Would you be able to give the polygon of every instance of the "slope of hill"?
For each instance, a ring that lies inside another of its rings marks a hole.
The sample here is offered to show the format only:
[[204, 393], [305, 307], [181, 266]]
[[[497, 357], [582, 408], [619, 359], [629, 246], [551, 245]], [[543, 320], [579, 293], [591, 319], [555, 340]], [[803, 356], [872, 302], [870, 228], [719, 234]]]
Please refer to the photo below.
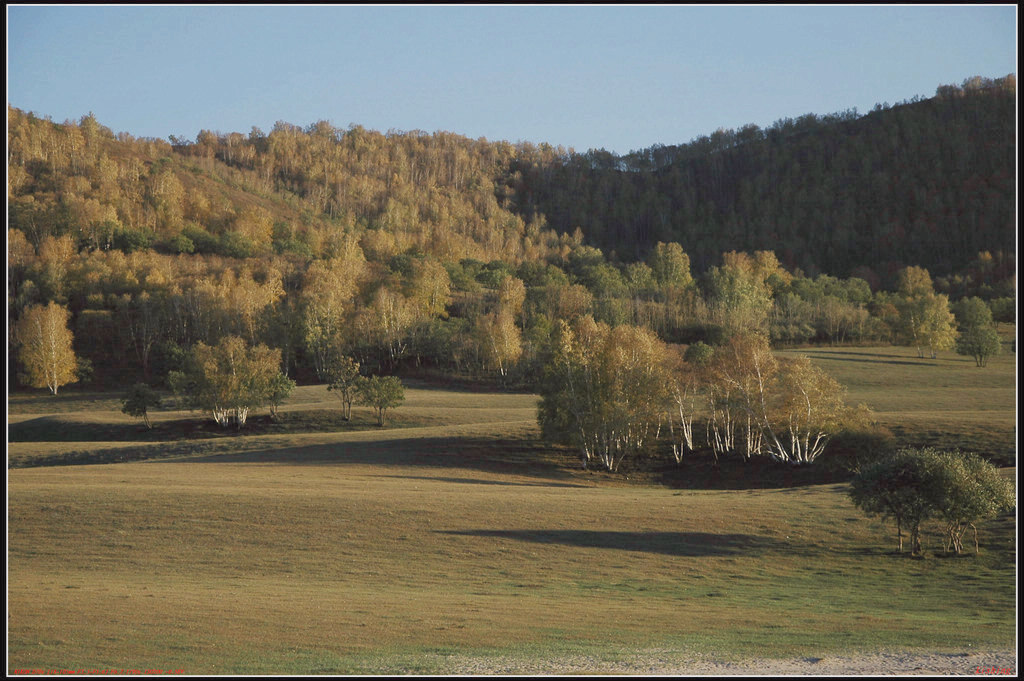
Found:
[[727, 250], [774, 250], [784, 265], [814, 274], [873, 277], [866, 269], [885, 280], [903, 265], [915, 264], [943, 276], [959, 269], [978, 251], [1013, 253], [1015, 245], [1015, 146], [1016, 100], [1014, 77], [996, 81], [972, 79], [961, 88], [941, 87], [934, 98], [878, 107], [863, 117], [852, 111], [821, 117], [810, 115], [782, 120], [763, 130], [752, 125], [736, 130], [722, 130], [682, 146], [654, 147], [620, 158], [596, 152], [522, 171], [529, 201], [519, 208], [545, 213], [550, 225], [582, 225], [588, 240], [605, 249], [617, 249], [624, 259], [637, 258], [659, 241], [680, 241], [699, 270], [705, 269]]
[[280, 121], [268, 134], [254, 127], [249, 134], [200, 131], [195, 141], [135, 139], [124, 133], [115, 136], [90, 115], [61, 126], [9, 107], [9, 220], [37, 247], [46, 235], [73, 234], [83, 247], [129, 249], [152, 245], [170, 252], [218, 252], [229, 257], [291, 252], [308, 258], [330, 255], [343, 234], [378, 232], [363, 242], [386, 257], [414, 249], [454, 263], [464, 258], [518, 262], [563, 256], [580, 238], [627, 261], [644, 258], [657, 241], [679, 241], [701, 272], [727, 250], [774, 250], [787, 268], [887, 280], [902, 265], [915, 264], [943, 276], [963, 268], [979, 251], [1013, 253], [1015, 236], [1015, 77], [996, 80], [973, 78], [961, 88], [942, 86], [934, 98], [881, 106], [861, 117], [855, 112], [781, 120], [766, 129], [721, 130], [683, 145], [655, 147], [620, 157], [596, 150], [581, 154], [550, 146], [474, 140], [446, 132], [375, 132], [355, 125], [344, 131], [322, 121], [304, 130]]

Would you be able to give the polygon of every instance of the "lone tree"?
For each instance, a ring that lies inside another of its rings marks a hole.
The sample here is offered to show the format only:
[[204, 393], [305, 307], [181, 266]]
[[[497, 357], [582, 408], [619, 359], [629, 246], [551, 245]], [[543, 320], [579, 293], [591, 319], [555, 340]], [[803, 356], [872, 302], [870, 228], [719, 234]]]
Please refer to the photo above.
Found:
[[976, 555], [979, 551], [977, 522], [992, 518], [1015, 507], [1015, 496], [1013, 484], [1001, 476], [994, 466], [974, 454], [941, 453], [945, 465], [942, 470], [942, 481], [937, 507], [937, 514], [944, 523], [945, 549], [948, 553], [951, 548], [957, 555], [963, 552], [963, 537], [969, 528], [973, 531]]
[[67, 327], [69, 310], [51, 301], [47, 306], [35, 305], [28, 307], [15, 329], [15, 340], [19, 348], [19, 359], [23, 367], [22, 380], [32, 387], [47, 387], [53, 395], [57, 395], [59, 387], [78, 380], [77, 367], [78, 363], [72, 347], [73, 334]]
[[870, 516], [879, 516], [893, 519], [896, 524], [899, 552], [903, 552], [903, 529], [910, 530], [912, 556], [922, 554], [920, 531], [922, 522], [931, 516], [935, 508], [929, 494], [941, 463], [934, 451], [926, 450], [900, 450], [890, 457], [882, 460], [861, 471], [851, 483], [849, 494], [854, 505]]
[[142, 418], [146, 426], [151, 429], [152, 425], [148, 415], [148, 408], [153, 407], [159, 407], [161, 401], [157, 392], [146, 383], [135, 383], [122, 400], [122, 412], [133, 417]]
[[924, 358], [926, 347], [932, 359], [936, 359], [936, 351], [953, 349], [957, 334], [954, 315], [950, 310], [948, 297], [934, 292], [931, 277], [926, 269], [911, 266], [903, 269], [898, 273], [897, 306], [899, 313], [899, 337], [904, 345], [917, 347], [918, 358]]
[[360, 373], [360, 365], [350, 357], [344, 356], [329, 363], [327, 368], [328, 390], [336, 393], [342, 403], [342, 416], [345, 421], [351, 420], [351, 411], [353, 402], [356, 397], [357, 389], [361, 378]]
[[377, 419], [378, 426], [383, 427], [385, 423], [385, 418], [388, 410], [400, 406], [404, 399], [404, 388], [399, 378], [392, 376], [373, 376], [359, 381], [357, 389], [360, 403], [370, 406], [374, 409]]
[[970, 356], [974, 358], [978, 367], [985, 367], [989, 358], [999, 354], [1001, 350], [1001, 343], [998, 333], [994, 327], [990, 326], [970, 327], [962, 331], [956, 342], [956, 352], [961, 355]]
[[976, 522], [994, 517], [1015, 507], [1015, 496], [1012, 483], [1001, 476], [994, 466], [974, 455], [924, 448], [901, 450], [861, 471], [852, 482], [849, 493], [855, 505], [869, 515], [893, 518], [897, 523], [898, 549], [903, 550], [903, 528], [910, 529], [913, 555], [921, 555], [920, 529], [922, 522], [933, 517], [944, 522], [945, 550], [962, 553], [962, 538], [968, 529], [974, 530], [976, 554], [979, 550]]
[[984, 367], [991, 356], [998, 355], [1001, 349], [1001, 342], [993, 322], [993, 315], [988, 305], [981, 298], [974, 297], [965, 299], [957, 303], [954, 309], [955, 316], [960, 327], [960, 334], [956, 342], [956, 352], [961, 355], [970, 356], [974, 358], [978, 367]]
[[279, 407], [295, 388], [296, 383], [285, 375], [279, 372], [271, 379], [268, 387], [267, 398], [270, 414], [272, 419], [277, 420]]

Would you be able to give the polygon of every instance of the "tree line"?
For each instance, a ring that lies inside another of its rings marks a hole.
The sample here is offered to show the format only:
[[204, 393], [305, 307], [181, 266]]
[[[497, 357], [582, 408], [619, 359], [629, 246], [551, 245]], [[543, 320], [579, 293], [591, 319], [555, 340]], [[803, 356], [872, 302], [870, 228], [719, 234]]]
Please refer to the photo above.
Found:
[[[340, 243], [333, 258], [308, 261], [282, 256], [246, 259], [162, 254], [154, 251], [76, 251], [70, 237], [46, 237], [37, 251], [17, 229], [8, 231], [9, 318], [12, 328], [29, 328], [29, 312], [53, 304], [61, 307], [78, 356], [102, 374], [124, 369], [150, 382], [166, 382], [169, 371], [181, 369], [184, 353], [199, 341], [211, 346], [228, 334], [279, 349], [283, 373], [296, 378], [324, 380], [333, 355], [350, 355], [375, 372], [392, 373], [401, 368], [430, 367], [446, 373], [490, 375], [510, 384], [538, 375], [541, 348], [557, 322], [587, 315], [610, 326], [630, 325], [647, 328], [667, 342], [721, 344], [738, 329], [763, 332], [775, 346], [811, 343], [899, 343], [916, 346], [921, 356], [958, 347], [981, 364], [1000, 349], [993, 322], [1014, 320], [1013, 299], [965, 298], [952, 304], [946, 294], [938, 293], [927, 269], [911, 266], [899, 271], [897, 290], [873, 292], [865, 280], [820, 275], [814, 279], [789, 273], [771, 251], [723, 253], [723, 264], [695, 277], [687, 254], [678, 243], [659, 243], [646, 260], [617, 267], [598, 249], [576, 242], [563, 260], [523, 262], [517, 267], [504, 260], [444, 262], [418, 251], [382, 258], [353, 237]], [[20, 335], [8, 336], [12, 351]]]

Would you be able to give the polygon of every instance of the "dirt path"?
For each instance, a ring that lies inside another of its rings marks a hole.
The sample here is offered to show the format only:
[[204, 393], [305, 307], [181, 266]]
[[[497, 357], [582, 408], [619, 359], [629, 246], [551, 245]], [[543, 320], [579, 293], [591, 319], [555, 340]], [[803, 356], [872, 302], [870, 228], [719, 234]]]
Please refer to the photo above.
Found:
[[454, 674], [479, 675], [584, 675], [595, 674], [618, 675], [659, 675], [680, 676], [691, 675], [746, 676], [824, 675], [833, 676], [886, 676], [917, 675], [988, 676], [1017, 675], [1016, 651], [926, 652], [889, 651], [876, 653], [776, 659], [759, 658], [736, 662], [727, 662], [704, 659], [687, 660], [676, 651], [653, 650], [628, 656], [618, 661], [603, 661], [585, 655], [548, 660], [527, 660], [515, 658], [487, 658], [447, 657], [444, 667]]

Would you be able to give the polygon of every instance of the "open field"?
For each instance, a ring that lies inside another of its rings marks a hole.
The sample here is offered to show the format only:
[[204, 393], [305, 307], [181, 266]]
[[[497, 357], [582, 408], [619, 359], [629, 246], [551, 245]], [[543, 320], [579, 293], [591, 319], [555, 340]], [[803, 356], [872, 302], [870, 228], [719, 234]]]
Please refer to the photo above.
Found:
[[957, 448], [982, 454], [1005, 465], [1016, 465], [1016, 354], [1006, 352], [991, 359], [987, 367], [978, 368], [972, 358], [960, 356], [952, 352], [940, 352], [935, 360], [918, 358], [915, 349], [904, 347], [865, 348], [841, 347], [837, 348], [816, 348], [783, 352], [805, 354], [848, 388], [848, 402], [854, 405], [863, 402], [871, 407], [878, 422], [892, 430], [900, 441], [949, 449]]
[[[283, 412], [324, 428], [237, 436], [214, 432], [170, 442], [149, 439], [109, 395], [70, 393], [53, 401], [20, 394], [10, 398], [11, 459], [94, 445], [72, 439], [89, 423], [103, 434], [102, 448], [152, 450], [159, 460], [80, 466], [52, 466], [8, 469], [9, 672], [16, 669], [180, 669], [187, 673], [684, 673], [743, 673], [743, 668], [794, 673], [885, 673], [902, 668], [898, 651], [921, 651], [968, 675], [978, 666], [1016, 666], [1015, 517], [1002, 517], [981, 527], [981, 556], [944, 557], [935, 531], [926, 535], [927, 560], [893, 554], [894, 529], [853, 509], [842, 484], [742, 490], [682, 490], [578, 470], [571, 456], [538, 443], [534, 396], [410, 388], [392, 427], [379, 431], [362, 412], [354, 425], [328, 430], [335, 399], [320, 385], [299, 388]], [[906, 348], [807, 350], [850, 388], [851, 401], [871, 404], [884, 422], [952, 438], [950, 430], [981, 434], [999, 428], [1015, 431], [1014, 356], [998, 358], [985, 370], [942, 355], [934, 368]], [[877, 669], [840, 661], [861, 652], [875, 654]], [[189, 417], [170, 408], [157, 414], [157, 428]], [[776, 658], [776, 667], [742, 667], [748, 658]]]

